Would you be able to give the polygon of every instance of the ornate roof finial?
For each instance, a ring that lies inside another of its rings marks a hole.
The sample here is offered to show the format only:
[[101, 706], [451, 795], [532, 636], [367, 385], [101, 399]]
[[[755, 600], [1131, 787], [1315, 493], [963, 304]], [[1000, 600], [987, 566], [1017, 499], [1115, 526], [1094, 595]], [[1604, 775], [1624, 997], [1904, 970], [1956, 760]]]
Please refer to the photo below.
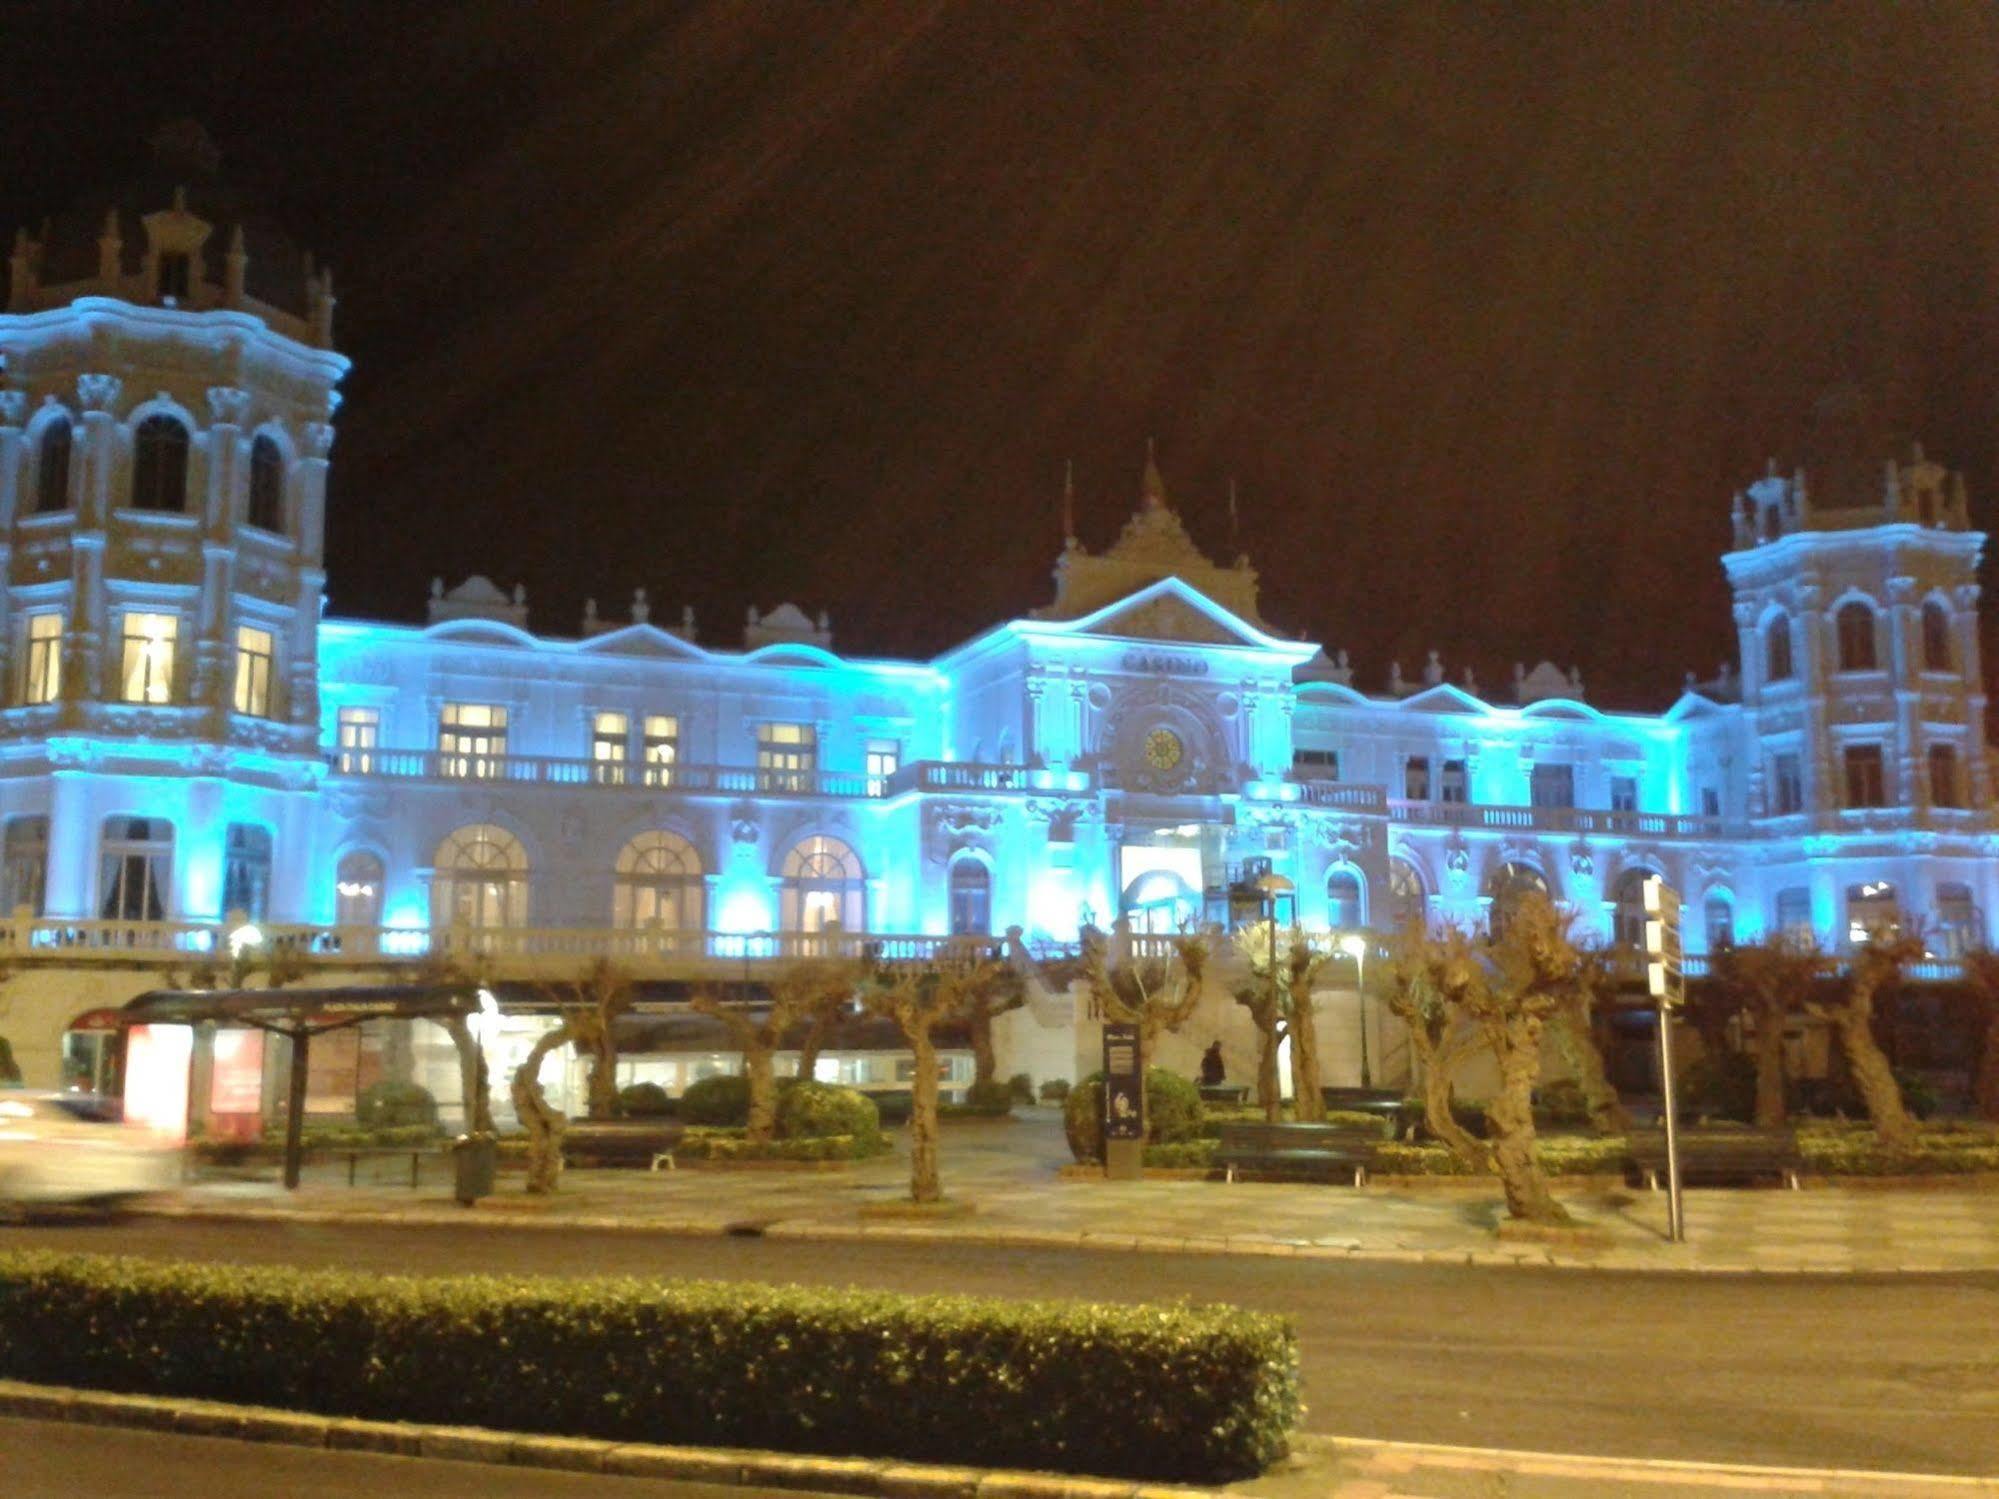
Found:
[[1157, 464], [1154, 438], [1147, 437], [1146, 462], [1142, 486], [1142, 509], [1162, 509], [1168, 507], [1164, 483]]

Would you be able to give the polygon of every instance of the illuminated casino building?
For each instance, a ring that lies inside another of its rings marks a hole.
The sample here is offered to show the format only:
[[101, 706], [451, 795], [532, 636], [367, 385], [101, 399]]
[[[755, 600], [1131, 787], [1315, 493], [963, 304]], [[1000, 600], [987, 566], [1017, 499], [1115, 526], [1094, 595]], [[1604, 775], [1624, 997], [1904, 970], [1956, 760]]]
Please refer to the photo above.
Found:
[[702, 975], [863, 936], [889, 954], [1017, 927], [1028, 946], [1071, 944], [1085, 923], [1160, 932], [1229, 919], [1229, 894], [1268, 872], [1292, 882], [1279, 916], [1314, 929], [1387, 929], [1413, 915], [1474, 925], [1509, 887], [1543, 885], [1604, 941], [1631, 936], [1640, 879], [1655, 871], [1685, 892], [1691, 949], [1793, 927], [1834, 948], [1875, 919], [1921, 920], [1939, 957], [1989, 939], [1996, 864], [1973, 575], [1980, 550], [1960, 481], [1923, 455], [1879, 456], [1864, 485], [1772, 472], [1712, 515], [1733, 595], [1742, 667], [1650, 714], [1601, 712], [1577, 679], [1543, 663], [1493, 694], [1448, 681], [1435, 657], [1364, 684], [1344, 659], [1267, 623], [1253, 568], [1200, 553], [1148, 462], [1130, 519], [1101, 552], [1067, 540], [1048, 601], [923, 661], [843, 654], [827, 617], [780, 605], [726, 632], [637, 599], [562, 631], [534, 626], [523, 595], [477, 578], [432, 592], [424, 625], [324, 616], [323, 537], [341, 377], [328, 275], [190, 198], [164, 196], [145, 214], [114, 208], [77, 240], [16, 238], [0, 335], [0, 508], [2, 953], [65, 964], [19, 981], [7, 1027], [34, 1082], [48, 1077], [80, 995], [106, 1005], [161, 980], [146, 962], [192, 962], [248, 927], [334, 971], [449, 949], [529, 964], [609, 954], [658, 975]]

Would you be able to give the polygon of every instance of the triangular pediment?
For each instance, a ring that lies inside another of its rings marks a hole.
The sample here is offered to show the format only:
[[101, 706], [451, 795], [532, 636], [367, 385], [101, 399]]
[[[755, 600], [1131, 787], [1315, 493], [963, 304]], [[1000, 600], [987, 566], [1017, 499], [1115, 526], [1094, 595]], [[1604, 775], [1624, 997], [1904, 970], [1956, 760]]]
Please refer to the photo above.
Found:
[[1077, 633], [1106, 637], [1234, 647], [1265, 647], [1269, 642], [1262, 633], [1174, 578], [1106, 607], [1078, 623]]
[[1489, 711], [1488, 705], [1454, 685], [1443, 683], [1431, 686], [1402, 700], [1400, 705], [1404, 711], [1439, 713], [1483, 713]]
[[588, 652], [629, 656], [677, 659], [700, 659], [705, 654], [697, 647], [668, 632], [646, 623], [637, 623], [593, 636], [581, 643], [580, 649]]

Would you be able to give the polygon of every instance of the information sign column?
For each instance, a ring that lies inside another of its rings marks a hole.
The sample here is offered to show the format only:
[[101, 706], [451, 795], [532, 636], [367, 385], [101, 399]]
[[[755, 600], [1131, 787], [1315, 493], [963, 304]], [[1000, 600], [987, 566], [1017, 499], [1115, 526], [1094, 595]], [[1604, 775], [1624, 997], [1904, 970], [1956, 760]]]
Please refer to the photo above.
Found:
[[1145, 1136], [1142, 1076], [1139, 1057], [1139, 1033], [1136, 1024], [1108, 1023], [1103, 1026], [1104, 1118], [1105, 1168], [1108, 1179], [1138, 1179], [1142, 1173], [1142, 1155]]

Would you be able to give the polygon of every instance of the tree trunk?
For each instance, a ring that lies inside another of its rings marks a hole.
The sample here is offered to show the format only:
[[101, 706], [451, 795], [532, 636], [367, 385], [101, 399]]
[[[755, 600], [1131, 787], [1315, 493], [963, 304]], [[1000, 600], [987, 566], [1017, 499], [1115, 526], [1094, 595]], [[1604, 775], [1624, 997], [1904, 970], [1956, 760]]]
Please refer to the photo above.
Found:
[[1500, 1088], [1486, 1114], [1496, 1137], [1490, 1142], [1493, 1164], [1502, 1181], [1508, 1212], [1512, 1218], [1556, 1226], [1572, 1221], [1564, 1208], [1554, 1199], [1534, 1153], [1535, 1136], [1531, 1097], [1539, 1072], [1539, 1025], [1518, 1020], [1493, 1028], [1492, 1040], [1499, 1064]]
[[1787, 1120], [1785, 1040], [1786, 1016], [1783, 1005], [1768, 999], [1758, 1001], [1754, 1009], [1756, 1084], [1754, 1123], [1759, 1128], [1772, 1129], [1782, 1127]]
[[1916, 1122], [1906, 1110], [1889, 1062], [1872, 1033], [1872, 995], [1856, 991], [1833, 1016], [1853, 1079], [1866, 1104], [1877, 1137], [1884, 1149], [1894, 1152], [1910, 1150], [1916, 1139]]
[[616, 1117], [618, 1102], [616, 1079], [616, 1048], [608, 1016], [592, 1038], [588, 1076], [588, 1117], [592, 1119], [610, 1119]]
[[[1426, 1123], [1431, 1132], [1467, 1165], [1480, 1172], [1494, 1170], [1490, 1146], [1474, 1137], [1458, 1123], [1452, 1109], [1455, 1071], [1468, 1049], [1461, 1045], [1423, 1043], [1419, 1048], [1424, 1063], [1423, 1092]], [[1412, 1028], [1412, 1040], [1420, 1033]]]
[[967, 1016], [975, 1067], [973, 1087], [983, 1089], [995, 1081], [997, 1065], [993, 1031], [994, 1015], [992, 1008], [983, 1001], [971, 1006]]
[[1621, 1134], [1628, 1130], [1630, 1121], [1615, 1088], [1610, 1082], [1601, 1052], [1596, 1043], [1587, 1002], [1579, 998], [1567, 1001], [1557, 1020], [1557, 1038], [1565, 1059], [1571, 1067], [1585, 1100], [1592, 1128], [1602, 1134]]
[[1294, 994], [1289, 1018], [1291, 1027], [1294, 1119], [1303, 1122], [1324, 1122], [1326, 1111], [1322, 1088], [1315, 1017], [1313, 1013], [1312, 997], [1309, 991], [1301, 996]]
[[832, 1017], [823, 1012], [813, 1016], [804, 1032], [799, 1049], [798, 1076], [805, 1081], [816, 1081], [817, 1062], [832, 1024]]
[[938, 1117], [939, 1085], [936, 1052], [927, 1021], [911, 1025], [909, 1037], [914, 1057], [914, 1076], [912, 1080], [912, 1105], [909, 1127], [911, 1170], [911, 1200], [917, 1203], [937, 1202], [942, 1196], [938, 1152]]
[[773, 1047], [765, 1044], [749, 1044], [744, 1047], [743, 1058], [749, 1093], [746, 1137], [751, 1143], [768, 1144], [775, 1137], [777, 1097]]
[[559, 1025], [539, 1038], [513, 1076], [510, 1092], [515, 1111], [528, 1134], [528, 1167], [526, 1189], [530, 1194], [547, 1195], [555, 1192], [563, 1169], [561, 1141], [566, 1118], [548, 1103], [538, 1075], [545, 1057], [571, 1039], [567, 1025]]
[[482, 1048], [473, 1036], [465, 1017], [453, 1016], [441, 1022], [453, 1043], [459, 1063], [463, 1121], [466, 1132], [492, 1134], [496, 1132], [491, 1106], [489, 1069]]
[[1999, 1002], [1988, 1001], [1989, 1011], [1981, 1058], [1974, 1091], [1975, 1104], [1980, 1117], [1989, 1120], [1999, 1120]]
[[1280, 1068], [1278, 1058], [1280, 1040], [1278, 1026], [1274, 1023], [1267, 1027], [1259, 1026], [1259, 1047], [1257, 1081], [1257, 1096], [1268, 1123], [1280, 1122], [1282, 1105]]

